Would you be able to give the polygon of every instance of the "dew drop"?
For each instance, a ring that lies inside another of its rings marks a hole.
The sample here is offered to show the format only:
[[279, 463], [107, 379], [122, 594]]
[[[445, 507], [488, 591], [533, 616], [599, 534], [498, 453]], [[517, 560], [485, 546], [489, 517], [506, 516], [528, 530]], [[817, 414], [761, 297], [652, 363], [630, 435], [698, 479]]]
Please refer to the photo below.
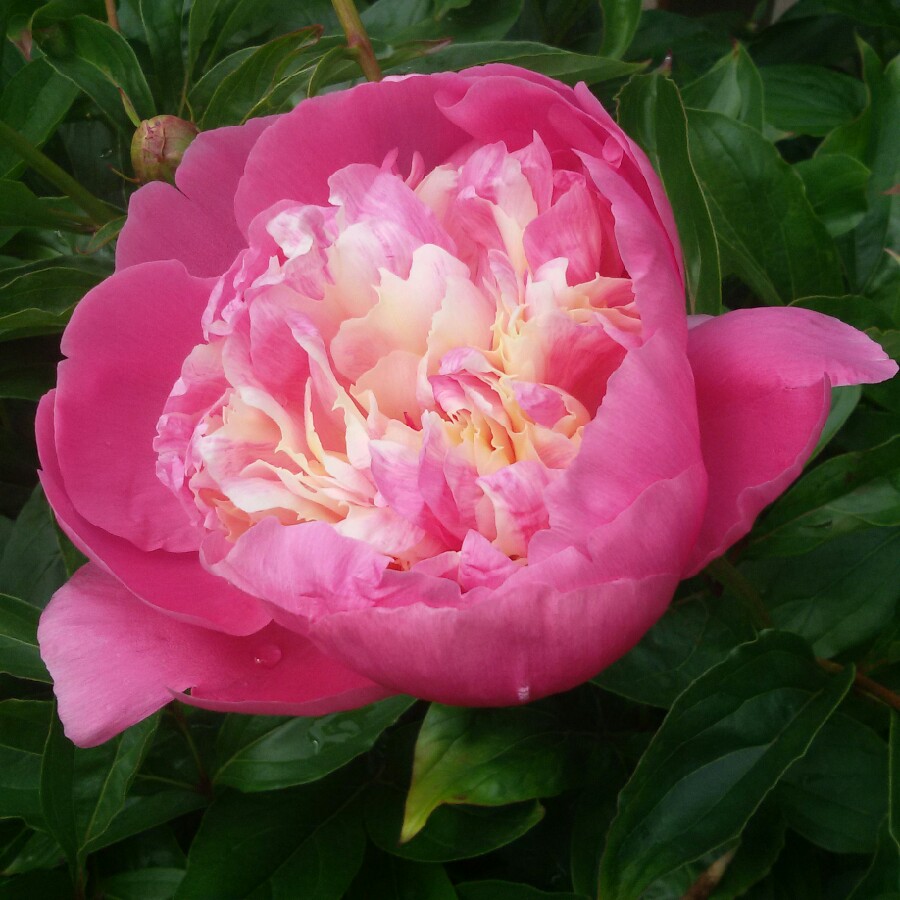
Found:
[[279, 663], [282, 657], [282, 651], [276, 644], [266, 644], [258, 647], [254, 655], [254, 663], [265, 668], [269, 668], [273, 667]]
[[523, 685], [518, 688], [517, 692], [518, 700], [523, 703], [528, 702], [531, 692], [529, 685]]

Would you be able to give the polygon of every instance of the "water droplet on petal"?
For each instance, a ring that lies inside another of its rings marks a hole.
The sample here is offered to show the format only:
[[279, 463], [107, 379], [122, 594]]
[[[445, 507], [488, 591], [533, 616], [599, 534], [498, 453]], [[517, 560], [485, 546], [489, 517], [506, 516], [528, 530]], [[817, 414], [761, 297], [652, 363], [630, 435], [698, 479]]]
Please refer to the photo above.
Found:
[[523, 685], [518, 688], [517, 692], [518, 700], [523, 703], [528, 702], [531, 692], [529, 685]]
[[276, 644], [266, 644], [258, 647], [254, 655], [254, 662], [259, 665], [265, 668], [269, 668], [273, 667], [279, 663], [282, 657], [282, 651]]

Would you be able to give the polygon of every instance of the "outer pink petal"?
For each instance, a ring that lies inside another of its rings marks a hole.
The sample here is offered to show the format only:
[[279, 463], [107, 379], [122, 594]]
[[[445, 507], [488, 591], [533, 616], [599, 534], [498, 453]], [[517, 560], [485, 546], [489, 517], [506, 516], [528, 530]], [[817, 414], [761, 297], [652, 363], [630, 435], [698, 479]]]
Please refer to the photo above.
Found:
[[208, 573], [201, 565], [197, 552], [173, 553], [160, 550], [149, 552], [141, 551], [131, 543], [91, 524], [76, 511], [64, 487], [57, 460], [53, 433], [55, 391], [41, 399], [36, 420], [36, 433], [41, 455], [41, 484], [62, 528], [84, 553], [118, 578], [130, 592], [182, 621], [208, 626], [229, 634], [249, 634], [259, 630], [272, 620], [258, 599], [238, 591], [226, 582]]
[[829, 409], [829, 386], [883, 381], [897, 372], [897, 367], [877, 344], [862, 333], [830, 317], [799, 308], [739, 310], [701, 323], [689, 332], [689, 356], [695, 377], [704, 461], [709, 475], [709, 498], [705, 519], [686, 573], [693, 574], [748, 532], [757, 514], [798, 476], [815, 446]]
[[[580, 544], [593, 529], [617, 517], [642, 492], [657, 481], [673, 478], [701, 462], [700, 440], [696, 416], [694, 390], [689, 366], [684, 353], [663, 334], [658, 334], [642, 346], [630, 351], [617, 371], [611, 376], [605, 397], [594, 420], [585, 427], [580, 452], [568, 469], [545, 492], [552, 533], [571, 544]], [[693, 496], [685, 496], [682, 515], [686, 522], [703, 509], [706, 491], [701, 479]]]
[[[450, 704], [482, 706], [521, 703], [576, 686], [629, 650], [666, 609], [699, 522], [700, 510], [686, 522], [680, 512], [704, 479], [700, 463], [676, 478], [650, 486], [620, 517], [592, 533], [589, 552], [581, 552], [570, 546], [533, 566], [519, 569], [496, 590], [477, 588], [462, 598], [469, 603], [455, 607], [429, 604], [426, 597], [449, 583], [443, 578], [411, 578], [407, 590], [426, 601], [353, 610], [324, 617], [311, 624], [309, 634], [328, 654], [352, 663], [355, 669], [399, 691]], [[397, 587], [407, 573], [391, 573]]]
[[280, 117], [274, 116], [249, 120], [245, 125], [218, 129], [200, 134], [189, 147], [176, 173], [176, 187], [160, 182], [153, 182], [139, 189], [130, 199], [126, 223], [118, 239], [115, 262], [119, 270], [144, 262], [169, 259], [181, 261], [192, 275], [216, 276], [228, 269], [237, 253], [247, 245], [235, 222], [233, 199], [249, 153], [263, 131]]
[[361, 86], [305, 100], [292, 112], [284, 116], [261, 137], [251, 153], [236, 196], [235, 209], [239, 225], [244, 232], [256, 214], [285, 198], [324, 206], [329, 196], [328, 177], [340, 168], [359, 161], [380, 166], [388, 154], [399, 149], [398, 164], [400, 172], [409, 172], [414, 152], [421, 154], [426, 172], [440, 164], [469, 139], [467, 135], [447, 121], [433, 100], [437, 89], [458, 97], [465, 89], [465, 82], [456, 74], [416, 77]]
[[164, 549], [177, 552], [197, 548], [202, 535], [189, 520], [179, 500], [157, 479], [153, 443], [159, 418], [188, 353], [201, 340], [200, 319], [211, 289], [211, 281], [192, 278], [179, 262], [144, 263], [114, 275], [92, 290], [79, 304], [62, 340], [62, 351], [68, 358], [60, 364], [55, 409], [55, 443], [66, 491], [79, 514], [95, 525], [128, 540], [143, 550]]
[[176, 694], [192, 689], [191, 700], [205, 706], [271, 714], [315, 715], [356, 707], [385, 696], [388, 692], [323, 655], [305, 638], [273, 624], [246, 638], [233, 637], [175, 621], [142, 603], [116, 580], [89, 563], [55, 594], [42, 616], [38, 634], [42, 655], [53, 678], [65, 732], [79, 746], [96, 746], [164, 706]]

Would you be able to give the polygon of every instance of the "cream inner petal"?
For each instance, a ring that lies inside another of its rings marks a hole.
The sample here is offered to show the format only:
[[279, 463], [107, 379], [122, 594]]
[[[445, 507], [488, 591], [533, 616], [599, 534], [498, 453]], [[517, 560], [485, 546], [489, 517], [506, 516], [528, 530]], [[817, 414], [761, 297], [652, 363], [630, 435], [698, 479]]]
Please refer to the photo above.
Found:
[[403, 569], [447, 551], [460, 551], [473, 530], [511, 560], [524, 560], [531, 537], [548, 526], [543, 493], [577, 455], [583, 429], [602, 402], [608, 379], [643, 335], [629, 280], [609, 239], [613, 226], [609, 206], [580, 171], [555, 171], [538, 136], [530, 145], [511, 153], [501, 142], [425, 173], [419, 159], [407, 177], [396, 170], [392, 154], [381, 167], [355, 164], [332, 175], [328, 207], [281, 203], [252, 222], [249, 245], [213, 290], [203, 322], [206, 340], [190, 353], [158, 423], [158, 474], [200, 525], [232, 542], [264, 518], [274, 516], [284, 525], [324, 520], [345, 536], [368, 542]]

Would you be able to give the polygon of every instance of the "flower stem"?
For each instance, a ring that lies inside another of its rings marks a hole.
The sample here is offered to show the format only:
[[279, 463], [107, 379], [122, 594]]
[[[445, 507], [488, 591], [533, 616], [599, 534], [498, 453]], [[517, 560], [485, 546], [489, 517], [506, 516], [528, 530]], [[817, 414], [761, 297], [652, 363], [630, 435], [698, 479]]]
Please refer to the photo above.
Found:
[[379, 81], [382, 77], [382, 73], [370, 41], [353, 0], [332, 0], [332, 5], [347, 38], [348, 46], [356, 53], [359, 64], [368, 81]]
[[108, 25], [115, 31], [120, 31], [115, 0], [105, 0], [105, 7]]
[[[900, 712], [900, 695], [863, 674], [856, 672], [854, 679], [854, 686], [858, 692], [862, 692]], [[816, 660], [822, 669], [831, 673], [838, 673], [844, 671], [844, 666], [831, 660], [821, 658]]]
[[730, 590], [744, 602], [758, 628], [769, 628], [774, 626], [768, 611], [761, 597], [755, 588], [737, 568], [724, 557], [720, 557], [708, 564], [705, 570], [707, 574], [720, 584]]
[[99, 226], [121, 215], [121, 212], [110, 206], [96, 197], [79, 184], [77, 180], [63, 170], [8, 124], [0, 120], [0, 142], [9, 146], [25, 161], [28, 166], [48, 180], [69, 197], [90, 216], [91, 220]]

